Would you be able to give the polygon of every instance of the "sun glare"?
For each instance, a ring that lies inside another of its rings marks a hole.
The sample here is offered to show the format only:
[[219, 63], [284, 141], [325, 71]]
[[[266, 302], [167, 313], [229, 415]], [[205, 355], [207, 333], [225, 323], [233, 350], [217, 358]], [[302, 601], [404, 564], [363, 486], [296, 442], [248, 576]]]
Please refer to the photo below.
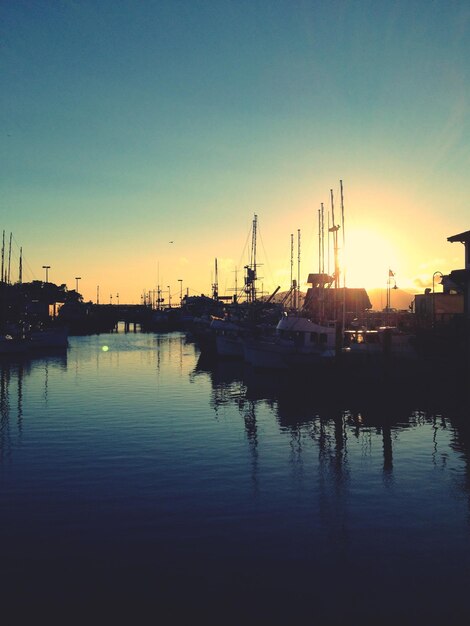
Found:
[[387, 283], [390, 269], [395, 273], [397, 269], [397, 254], [391, 241], [374, 231], [361, 229], [350, 231], [348, 234], [345, 252], [346, 272], [346, 284], [350, 287], [363, 287], [367, 289], [384, 287]]

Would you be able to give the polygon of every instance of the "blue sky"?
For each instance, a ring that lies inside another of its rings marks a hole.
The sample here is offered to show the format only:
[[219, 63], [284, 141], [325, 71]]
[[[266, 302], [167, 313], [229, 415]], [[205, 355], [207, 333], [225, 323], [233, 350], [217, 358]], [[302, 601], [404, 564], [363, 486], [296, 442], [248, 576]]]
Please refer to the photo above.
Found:
[[258, 214], [265, 255], [263, 271], [267, 289], [290, 279], [290, 233], [302, 231], [302, 278], [316, 268], [317, 210], [342, 179], [345, 185], [347, 256], [352, 276], [370, 286], [392, 265], [404, 287], [422, 289], [436, 269], [444, 272], [463, 264], [463, 252], [446, 237], [470, 228], [469, 191], [470, 5], [466, 2], [224, 2], [64, 2], [24, 2], [20, 0], [1, 4], [0, 104], [1, 146], [0, 228], [24, 249], [28, 279], [43, 278], [42, 264], [51, 264], [50, 279], [73, 288], [75, 275], [82, 275], [80, 286], [86, 299], [95, 299], [97, 284], [103, 294], [120, 292], [122, 301], [139, 301], [143, 289], [154, 289], [158, 281], [177, 290], [179, 277], [192, 292], [209, 291], [214, 258], [218, 257], [222, 285], [230, 288], [235, 268], [247, 263], [241, 257], [254, 213]]

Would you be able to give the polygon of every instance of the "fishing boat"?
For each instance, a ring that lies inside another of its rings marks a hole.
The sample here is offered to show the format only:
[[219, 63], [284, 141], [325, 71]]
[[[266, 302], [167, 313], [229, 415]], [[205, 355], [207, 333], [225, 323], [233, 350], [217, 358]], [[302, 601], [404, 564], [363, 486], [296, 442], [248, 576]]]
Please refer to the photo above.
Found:
[[243, 335], [244, 329], [240, 325], [225, 319], [213, 319], [209, 327], [215, 336], [215, 345], [217, 355], [222, 357], [237, 358], [243, 358], [244, 354], [243, 341]]
[[271, 339], [257, 339], [249, 338], [244, 341], [244, 357], [254, 368], [285, 369], [299, 367], [309, 367], [333, 361], [336, 353], [336, 324], [332, 322], [328, 324], [320, 324], [300, 315], [292, 315], [284, 314], [276, 327], [275, 336]]
[[344, 334], [344, 347], [343, 351], [348, 360], [352, 362], [377, 362], [383, 360], [415, 360], [418, 356], [416, 346], [415, 335], [411, 333], [405, 332], [393, 326], [383, 326], [376, 329], [362, 329], [346, 330]]

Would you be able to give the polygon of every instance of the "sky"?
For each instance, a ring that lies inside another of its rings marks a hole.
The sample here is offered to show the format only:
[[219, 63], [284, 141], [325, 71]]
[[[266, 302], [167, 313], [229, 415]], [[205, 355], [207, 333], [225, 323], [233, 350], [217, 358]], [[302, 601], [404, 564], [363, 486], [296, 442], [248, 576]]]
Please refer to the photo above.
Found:
[[308, 273], [318, 271], [318, 211], [323, 201], [327, 226], [332, 188], [337, 224], [340, 213], [340, 180], [344, 195], [344, 221], [340, 237], [347, 286], [385, 287], [391, 268], [398, 287], [415, 293], [432, 286], [433, 274], [464, 267], [463, 245], [447, 243], [447, 237], [470, 229], [470, 4], [465, 0], [246, 1], [8, 0], [0, 4], [0, 235], [12, 236], [11, 281], [18, 280], [19, 248], [23, 250], [23, 281], [46, 279], [43, 265], [49, 265], [48, 280], [80, 291], [86, 300], [103, 302], [140, 303], [143, 293], [161, 287], [164, 297], [178, 303], [180, 294], [211, 293], [217, 258], [219, 293], [230, 294], [243, 283], [243, 268], [249, 261], [252, 221], [257, 214], [259, 285], [266, 292], [289, 289], [291, 274], [291, 233], [294, 237], [294, 276], [305, 290]]

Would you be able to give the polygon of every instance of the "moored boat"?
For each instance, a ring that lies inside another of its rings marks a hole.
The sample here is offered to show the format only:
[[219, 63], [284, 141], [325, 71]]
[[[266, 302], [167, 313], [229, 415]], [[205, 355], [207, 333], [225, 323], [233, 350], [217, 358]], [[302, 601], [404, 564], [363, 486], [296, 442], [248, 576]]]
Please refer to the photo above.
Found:
[[307, 367], [334, 360], [336, 347], [336, 324], [331, 322], [324, 325], [314, 322], [308, 318], [298, 315], [289, 315], [285, 314], [276, 326], [276, 335], [271, 339], [247, 339], [244, 344], [245, 349], [244, 354], [247, 361], [254, 367], [280, 369], [286, 369], [294, 367]]
[[6, 355], [19, 354], [23, 354], [27, 352], [28, 346], [27, 341], [22, 337], [15, 337], [10, 334], [4, 334], [0, 336], [0, 356]]
[[346, 330], [344, 337], [344, 353], [349, 360], [354, 361], [367, 361], [392, 360], [414, 360], [419, 356], [416, 347], [415, 336], [411, 333], [402, 331], [396, 327], [388, 326], [384, 326], [376, 329], [364, 329]]
[[68, 346], [68, 329], [64, 326], [54, 326], [31, 330], [28, 334], [26, 340], [28, 349], [34, 350], [41, 349], [66, 349]]

